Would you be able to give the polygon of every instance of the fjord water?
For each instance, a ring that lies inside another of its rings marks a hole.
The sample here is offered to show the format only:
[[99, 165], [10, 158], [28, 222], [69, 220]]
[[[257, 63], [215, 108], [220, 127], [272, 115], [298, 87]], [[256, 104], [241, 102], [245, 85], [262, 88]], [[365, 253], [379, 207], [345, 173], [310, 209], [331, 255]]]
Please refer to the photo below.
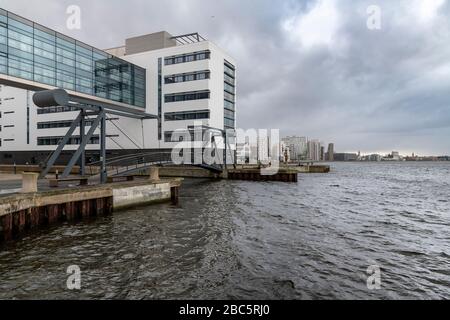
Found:
[[[343, 163], [332, 165], [332, 174], [301, 175], [297, 184], [229, 181], [187, 181], [181, 192], [180, 207], [164, 204], [133, 209], [107, 217], [72, 225], [62, 225], [39, 231], [0, 248], [0, 299], [66, 298], [73, 299], [104, 298], [109, 299], [163, 299], [167, 298], [222, 299], [450, 299], [450, 163]], [[67, 268], [77, 264], [81, 270], [81, 291], [71, 291], [66, 288]], [[367, 267], [377, 264], [381, 269], [381, 290], [369, 290], [367, 286]]]

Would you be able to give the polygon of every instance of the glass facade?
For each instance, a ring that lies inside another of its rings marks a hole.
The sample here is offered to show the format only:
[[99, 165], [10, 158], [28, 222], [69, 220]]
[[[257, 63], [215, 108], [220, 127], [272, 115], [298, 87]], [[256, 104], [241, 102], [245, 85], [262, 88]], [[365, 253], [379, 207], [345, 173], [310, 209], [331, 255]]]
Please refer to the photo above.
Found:
[[98, 97], [139, 107], [145, 108], [146, 98], [146, 70], [130, 63], [68, 37], [4, 10], [0, 8], [0, 73], [15, 77]]

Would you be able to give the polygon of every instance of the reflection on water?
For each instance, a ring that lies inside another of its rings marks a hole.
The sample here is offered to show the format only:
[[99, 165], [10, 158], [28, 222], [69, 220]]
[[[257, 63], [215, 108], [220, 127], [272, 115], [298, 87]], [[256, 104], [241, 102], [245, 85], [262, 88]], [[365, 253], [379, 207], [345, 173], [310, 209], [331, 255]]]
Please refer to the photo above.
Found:
[[[450, 201], [450, 163], [383, 164], [335, 164], [330, 175], [301, 175], [298, 184], [227, 181], [188, 181], [182, 189], [180, 208], [164, 204], [120, 212], [111, 217], [70, 225], [58, 226], [32, 234], [15, 243], [0, 248], [0, 299], [43, 298], [92, 298], [135, 299], [185, 298], [202, 299], [293, 299], [438, 298], [450, 298]], [[71, 265], [79, 265], [82, 271], [82, 291], [66, 290], [66, 268]], [[366, 269], [374, 263], [382, 268], [382, 289], [377, 291], [368, 290]]]

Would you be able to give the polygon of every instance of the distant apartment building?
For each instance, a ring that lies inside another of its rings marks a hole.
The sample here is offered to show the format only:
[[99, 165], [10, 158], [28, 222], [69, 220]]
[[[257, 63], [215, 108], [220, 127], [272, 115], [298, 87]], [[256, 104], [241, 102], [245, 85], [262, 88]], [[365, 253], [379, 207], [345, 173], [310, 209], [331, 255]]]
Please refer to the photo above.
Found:
[[309, 140], [307, 146], [307, 159], [313, 161], [321, 161], [321, 144], [319, 140]]
[[326, 153], [327, 159], [325, 160], [332, 162], [334, 161], [334, 144], [332, 143], [331, 142], [328, 146], [328, 150], [327, 155]]
[[[178, 130], [192, 132], [194, 125], [223, 130], [236, 130], [236, 62], [219, 47], [197, 34], [173, 36], [165, 31], [127, 39], [123, 46], [107, 50], [99, 50], [66, 36], [0, 9], [0, 73], [31, 81], [48, 84], [54, 88], [60, 88], [135, 106], [152, 115], [157, 115], [159, 119], [138, 119], [109, 115], [107, 121], [107, 155], [117, 155], [144, 150], [172, 149], [179, 141], [172, 141], [172, 134]], [[0, 163], [39, 163], [54, 151], [79, 113], [76, 108], [58, 107], [42, 109], [35, 106], [32, 100], [34, 92], [2, 85], [0, 89]], [[90, 152], [99, 148], [99, 130], [96, 130], [86, 149], [88, 160]], [[76, 131], [67, 148], [69, 152], [77, 149], [80, 143], [79, 130]], [[88, 121], [86, 131], [93, 124]], [[95, 157], [99, 154], [92, 152]]]
[[290, 158], [293, 162], [294, 161], [306, 160], [307, 156], [308, 146], [308, 141], [306, 137], [289, 136], [291, 137], [286, 137], [282, 139], [282, 141], [290, 151]]

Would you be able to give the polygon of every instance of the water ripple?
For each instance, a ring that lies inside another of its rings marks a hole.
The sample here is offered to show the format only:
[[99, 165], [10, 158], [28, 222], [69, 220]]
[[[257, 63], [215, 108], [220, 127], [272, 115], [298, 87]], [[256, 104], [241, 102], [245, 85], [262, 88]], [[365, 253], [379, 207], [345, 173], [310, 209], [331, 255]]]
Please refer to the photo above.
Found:
[[[0, 248], [0, 299], [164, 299], [168, 298], [225, 299], [450, 299], [450, 293], [450, 203], [448, 199], [450, 164], [413, 164], [336, 164], [329, 175], [302, 175], [297, 184], [226, 181], [188, 181], [181, 191], [181, 206], [159, 205], [120, 212], [111, 217], [71, 225], [67, 224], [39, 231]], [[79, 265], [82, 271], [82, 290], [78, 292], [66, 290], [67, 268], [71, 265]], [[374, 291], [367, 290], [367, 268], [376, 262], [382, 269], [382, 290]]]

